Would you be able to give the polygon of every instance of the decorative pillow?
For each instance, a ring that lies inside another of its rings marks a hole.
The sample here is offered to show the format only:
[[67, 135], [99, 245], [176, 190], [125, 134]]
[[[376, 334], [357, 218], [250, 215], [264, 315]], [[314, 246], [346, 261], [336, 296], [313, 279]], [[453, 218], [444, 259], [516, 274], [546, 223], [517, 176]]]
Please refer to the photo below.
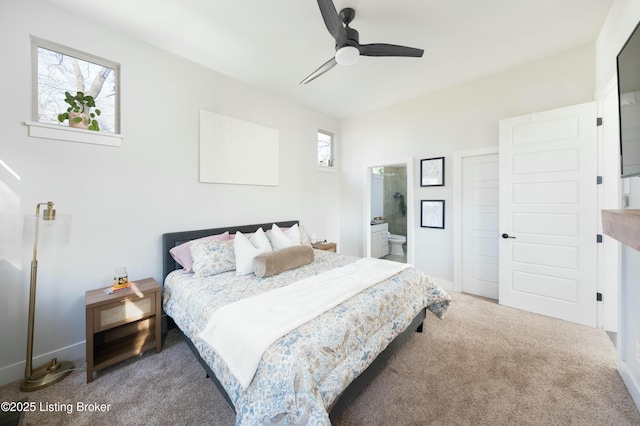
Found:
[[234, 270], [236, 266], [234, 248], [234, 243], [230, 240], [218, 240], [211, 239], [207, 240], [197, 240], [191, 243], [189, 247], [193, 258], [193, 268], [194, 276], [205, 277], [215, 275], [220, 273]]
[[280, 228], [274, 223], [271, 230], [271, 243], [274, 250], [277, 250], [292, 246], [301, 244], [300, 233], [298, 225], [296, 224], [284, 231]]
[[258, 255], [253, 260], [253, 271], [257, 277], [267, 277], [311, 263], [314, 259], [314, 251], [309, 245], [296, 245], [282, 249]]
[[253, 271], [253, 260], [255, 256], [264, 253], [271, 252], [272, 248], [267, 237], [262, 228], [259, 228], [251, 237], [250, 239], [248, 238], [240, 232], [236, 232], [233, 242], [235, 250], [236, 275], [238, 276], [251, 274]]
[[310, 246], [311, 247], [312, 246], [309, 238], [303, 226], [301, 226], [299, 227], [300, 233], [300, 240], [301, 244]]
[[224, 241], [229, 239], [229, 232], [224, 232], [226, 233], [204, 237], [199, 239], [190, 241], [177, 246], [169, 250], [171, 255], [177, 263], [178, 263], [188, 272], [193, 272], [192, 266], [194, 261], [189, 246], [192, 243], [196, 241], [213, 240], [217, 240]]

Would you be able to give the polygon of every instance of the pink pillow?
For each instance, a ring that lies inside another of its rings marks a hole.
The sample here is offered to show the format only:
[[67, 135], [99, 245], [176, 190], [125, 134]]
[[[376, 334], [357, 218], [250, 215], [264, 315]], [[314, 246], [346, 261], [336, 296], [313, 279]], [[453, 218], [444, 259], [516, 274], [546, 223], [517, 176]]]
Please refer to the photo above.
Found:
[[230, 239], [229, 236], [229, 232], [224, 232], [226, 233], [215, 235], [209, 236], [187, 242], [175, 247], [170, 249], [170, 253], [174, 260], [178, 263], [188, 272], [193, 272], [192, 268], [194, 261], [189, 247], [190, 243], [194, 241], [213, 240], [225, 241]]

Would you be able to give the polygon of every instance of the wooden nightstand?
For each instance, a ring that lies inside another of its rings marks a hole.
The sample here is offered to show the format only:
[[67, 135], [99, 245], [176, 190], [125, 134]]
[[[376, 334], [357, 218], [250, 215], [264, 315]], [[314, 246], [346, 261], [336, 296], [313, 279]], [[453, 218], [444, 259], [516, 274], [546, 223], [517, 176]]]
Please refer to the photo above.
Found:
[[94, 372], [154, 348], [157, 354], [161, 351], [161, 286], [152, 278], [136, 280], [138, 287], [119, 291], [113, 294], [107, 294], [103, 288], [86, 292], [86, 339], [87, 383], [94, 381]]
[[337, 249], [337, 245], [336, 243], [324, 242], [319, 242], [312, 244], [313, 249], [317, 249], [336, 253]]

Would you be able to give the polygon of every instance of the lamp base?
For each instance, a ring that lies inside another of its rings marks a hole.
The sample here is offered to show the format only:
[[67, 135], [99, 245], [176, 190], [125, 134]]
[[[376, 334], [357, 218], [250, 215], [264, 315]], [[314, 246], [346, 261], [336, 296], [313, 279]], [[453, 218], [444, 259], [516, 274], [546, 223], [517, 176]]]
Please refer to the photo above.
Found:
[[34, 369], [30, 377], [26, 377], [20, 385], [20, 390], [24, 392], [29, 392], [38, 390], [49, 386], [60, 381], [70, 374], [74, 367], [72, 363], [67, 361], [58, 362], [56, 358], [53, 358], [50, 363], [48, 363]]

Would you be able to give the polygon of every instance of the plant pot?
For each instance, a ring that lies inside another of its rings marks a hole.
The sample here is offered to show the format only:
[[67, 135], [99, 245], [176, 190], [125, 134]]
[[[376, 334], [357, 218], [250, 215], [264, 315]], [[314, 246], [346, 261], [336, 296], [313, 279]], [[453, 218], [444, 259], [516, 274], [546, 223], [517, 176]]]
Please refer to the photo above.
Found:
[[[71, 111], [70, 113], [69, 111], [69, 126], [71, 127], [83, 129], [88, 129], [89, 125], [89, 116], [85, 113], [79, 113]], [[82, 119], [82, 121], [77, 123], [73, 120], [77, 117], [83, 118]]]

